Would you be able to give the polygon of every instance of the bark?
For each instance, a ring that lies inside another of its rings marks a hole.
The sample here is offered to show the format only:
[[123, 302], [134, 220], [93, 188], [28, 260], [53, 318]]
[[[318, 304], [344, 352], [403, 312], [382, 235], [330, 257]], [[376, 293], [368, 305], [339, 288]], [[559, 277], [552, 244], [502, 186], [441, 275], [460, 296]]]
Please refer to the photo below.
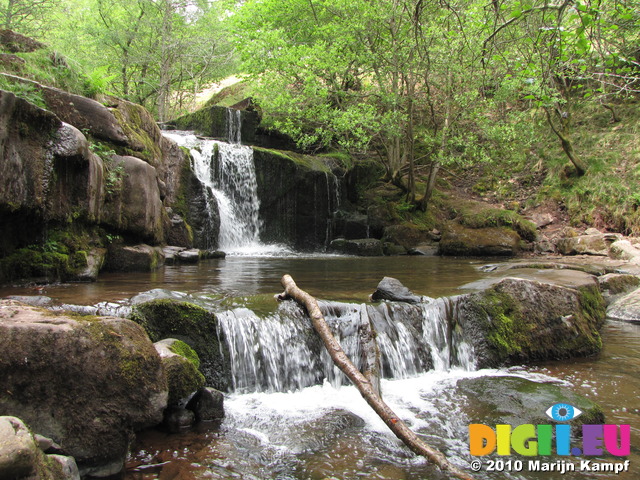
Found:
[[584, 163], [575, 151], [573, 143], [567, 133], [565, 128], [558, 128], [554, 123], [548, 108], [544, 108], [545, 112], [548, 124], [549, 124], [552, 130], [560, 140], [562, 148], [565, 153], [576, 169], [579, 176], [585, 175], [587, 169]]
[[371, 383], [356, 367], [349, 359], [332, 333], [323, 316], [315, 298], [298, 287], [290, 275], [283, 275], [281, 282], [285, 289], [284, 293], [277, 297], [281, 300], [291, 298], [305, 307], [315, 329], [323, 341], [325, 346], [333, 361], [340, 369], [354, 384], [365, 400], [398, 438], [415, 453], [423, 456], [436, 465], [442, 470], [448, 472], [454, 477], [465, 480], [474, 480], [471, 476], [451, 463], [447, 459], [441, 452], [422, 441], [391, 409], [375, 391]]

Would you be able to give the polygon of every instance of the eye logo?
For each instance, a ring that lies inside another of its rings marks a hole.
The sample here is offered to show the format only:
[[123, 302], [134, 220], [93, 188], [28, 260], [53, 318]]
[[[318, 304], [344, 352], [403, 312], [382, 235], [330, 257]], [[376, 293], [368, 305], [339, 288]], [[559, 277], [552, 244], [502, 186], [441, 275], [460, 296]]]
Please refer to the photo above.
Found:
[[549, 409], [544, 413], [552, 419], [556, 421], [563, 422], [567, 422], [576, 418], [583, 413], [580, 409], [571, 405], [564, 403], [558, 403], [548, 408]]

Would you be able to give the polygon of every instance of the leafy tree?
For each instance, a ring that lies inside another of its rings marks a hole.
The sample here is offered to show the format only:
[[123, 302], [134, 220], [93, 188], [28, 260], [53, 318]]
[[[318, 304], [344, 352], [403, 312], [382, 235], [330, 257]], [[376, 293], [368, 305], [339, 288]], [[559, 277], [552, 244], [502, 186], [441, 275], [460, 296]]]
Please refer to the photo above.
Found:
[[47, 25], [47, 17], [59, 3], [59, 0], [2, 0], [0, 3], [0, 21], [3, 29], [13, 30], [28, 35], [38, 35]]

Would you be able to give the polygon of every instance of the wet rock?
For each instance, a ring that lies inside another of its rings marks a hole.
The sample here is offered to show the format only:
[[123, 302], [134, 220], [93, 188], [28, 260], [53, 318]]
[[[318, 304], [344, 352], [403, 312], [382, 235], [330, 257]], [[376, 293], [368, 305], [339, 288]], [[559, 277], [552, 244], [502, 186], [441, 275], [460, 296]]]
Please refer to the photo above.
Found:
[[384, 254], [388, 256], [407, 255], [407, 249], [400, 245], [395, 244], [390, 242], [383, 242], [383, 248]]
[[398, 280], [391, 277], [384, 277], [378, 284], [377, 288], [371, 296], [372, 301], [384, 300], [395, 301], [410, 303], [419, 303], [423, 300], [421, 296], [416, 295]]
[[558, 252], [564, 255], [590, 255], [607, 256], [609, 251], [609, 245], [604, 235], [599, 232], [594, 235], [581, 235], [573, 237], [561, 238], [557, 243]]
[[383, 243], [379, 240], [370, 238], [368, 239], [360, 239], [354, 240], [338, 239], [331, 241], [330, 248], [339, 252], [350, 255], [365, 256], [384, 256]]
[[171, 407], [165, 412], [164, 425], [168, 431], [173, 433], [177, 433], [189, 428], [195, 424], [196, 420], [194, 412], [182, 407]]
[[456, 305], [457, 323], [474, 346], [478, 368], [526, 363], [536, 361], [594, 355], [602, 349], [602, 342], [599, 332], [605, 317], [605, 304], [594, 278], [589, 285], [583, 285], [572, 288], [530, 280], [514, 278], [506, 278], [484, 291], [459, 298]]
[[639, 287], [640, 285], [640, 279], [637, 275], [621, 274], [606, 274], [597, 278], [602, 293], [608, 305], [617, 298]]
[[85, 257], [86, 263], [86, 267], [79, 271], [76, 278], [81, 281], [96, 281], [99, 273], [103, 266], [104, 266], [108, 250], [104, 248], [93, 248], [87, 252]]
[[87, 321], [7, 300], [0, 300], [0, 376], [3, 380], [3, 387], [0, 392], [0, 411], [23, 419], [34, 431], [55, 441], [65, 453], [75, 457], [83, 473], [114, 474], [121, 470], [133, 432], [159, 423], [167, 403], [167, 384], [158, 354], [142, 328], [131, 321], [122, 319], [90, 317]]
[[28, 429], [20, 419], [8, 416], [4, 416], [0, 418], [0, 478], [12, 479], [15, 478], [28, 477], [35, 469], [35, 465], [37, 460], [38, 448], [31, 434]]
[[54, 462], [58, 464], [58, 468], [55, 469], [60, 471], [61, 476], [62, 474], [61, 480], [80, 480], [81, 478], [77, 464], [74, 458], [72, 457], [54, 454], [50, 455], [47, 455], [47, 459], [50, 463]]
[[165, 259], [165, 264], [170, 265], [174, 265], [177, 261], [177, 256], [180, 252], [185, 250], [185, 247], [173, 246], [167, 246], [162, 248]]
[[254, 160], [257, 183], [257, 193], [260, 200], [259, 216], [263, 224], [261, 231], [261, 240], [265, 242], [285, 243], [299, 250], [315, 250], [326, 247], [327, 240], [335, 237], [333, 230], [333, 214], [338, 208], [338, 190], [340, 185], [336, 176], [332, 173], [329, 163], [325, 158], [299, 154], [294, 152], [270, 150], [254, 147]]
[[520, 236], [512, 230], [505, 228], [486, 228], [474, 229], [465, 227], [455, 223], [449, 223], [446, 227], [439, 245], [439, 254], [444, 255], [471, 256], [513, 256], [519, 251], [520, 245]]
[[429, 256], [434, 256], [438, 255], [439, 251], [439, 246], [436, 244], [425, 244], [423, 245], [419, 245], [409, 250], [408, 254], [412, 255]]
[[179, 246], [184, 249], [193, 246], [194, 239], [191, 227], [187, 224], [183, 218], [178, 215], [173, 214], [170, 219], [170, 226], [167, 232], [167, 237], [166, 241], [171, 245]]
[[143, 272], [155, 270], [164, 264], [164, 255], [161, 247], [154, 247], [144, 244], [132, 246], [113, 243], [109, 248], [105, 270], [111, 271], [128, 272]]
[[567, 403], [580, 409], [583, 413], [571, 422], [572, 427], [578, 428], [583, 424], [600, 424], [605, 423], [603, 411], [597, 404], [587, 398], [559, 385], [547, 383], [540, 383], [518, 377], [500, 376], [485, 376], [487, 377], [470, 378], [458, 380], [457, 389], [467, 397], [468, 401], [463, 404], [463, 410], [469, 418], [471, 423], [480, 423], [488, 425], [505, 424], [516, 426], [523, 424], [550, 424], [558, 423], [549, 418], [545, 413], [548, 408], [558, 403]]
[[201, 257], [201, 252], [197, 249], [190, 249], [181, 251], [177, 254], [177, 258], [180, 263], [191, 263], [191, 264], [199, 262]]
[[434, 236], [439, 239], [439, 236], [418, 227], [407, 225], [392, 225], [385, 228], [383, 239], [385, 240], [402, 246], [408, 250], [415, 248], [420, 245], [429, 244], [433, 240]]
[[606, 312], [608, 318], [635, 323], [640, 323], [640, 289], [636, 289], [631, 292], [623, 296], [609, 305]]
[[197, 305], [184, 301], [180, 301], [174, 298], [165, 298], [146, 302], [135, 305], [131, 318], [144, 327], [152, 341], [157, 341], [167, 338], [173, 338], [183, 341], [196, 352], [200, 360], [200, 370], [205, 377], [207, 386], [211, 386], [223, 391], [227, 389], [230, 381], [228, 368], [229, 362], [227, 347], [224, 341], [220, 342], [217, 333], [217, 320], [214, 314]]
[[225, 416], [224, 407], [224, 397], [223, 393], [215, 389], [208, 387], [202, 387], [193, 397], [189, 402], [186, 408], [194, 412], [196, 421], [200, 422], [202, 421], [207, 422], [221, 420]]
[[50, 305], [53, 303], [53, 299], [50, 297], [38, 295], [32, 296], [21, 296], [15, 295], [17, 296], [8, 296], [7, 299], [14, 300], [26, 304], [33, 306], [37, 306], [42, 307]]
[[200, 362], [196, 354], [187, 344], [176, 339], [165, 339], [153, 344], [160, 356], [167, 379], [169, 392], [168, 403], [169, 406], [184, 406], [189, 400], [200, 388], [204, 386], [205, 380], [203, 376], [198, 369]]

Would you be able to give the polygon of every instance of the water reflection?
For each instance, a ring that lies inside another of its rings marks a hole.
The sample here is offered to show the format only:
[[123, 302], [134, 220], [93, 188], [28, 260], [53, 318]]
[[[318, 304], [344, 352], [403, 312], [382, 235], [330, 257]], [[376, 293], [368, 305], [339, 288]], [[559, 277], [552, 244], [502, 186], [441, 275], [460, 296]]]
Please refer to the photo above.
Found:
[[300, 287], [322, 299], [364, 302], [384, 276], [395, 277], [416, 293], [433, 297], [458, 294], [460, 286], [483, 278], [486, 274], [478, 270], [479, 266], [488, 263], [486, 259], [465, 259], [434, 257], [386, 257], [366, 258], [327, 255], [323, 256], [287, 257], [264, 257], [230, 256], [226, 258], [208, 260], [195, 265], [166, 266], [152, 273], [102, 273], [97, 282], [54, 285], [49, 285], [39, 290], [26, 287], [15, 288], [5, 287], [0, 288], [0, 296], [44, 294], [64, 303], [90, 305], [105, 301], [122, 301], [144, 291], [160, 288], [198, 294], [210, 294], [232, 296], [247, 296], [263, 294], [275, 294], [281, 291], [280, 279], [285, 273], [291, 274]]

